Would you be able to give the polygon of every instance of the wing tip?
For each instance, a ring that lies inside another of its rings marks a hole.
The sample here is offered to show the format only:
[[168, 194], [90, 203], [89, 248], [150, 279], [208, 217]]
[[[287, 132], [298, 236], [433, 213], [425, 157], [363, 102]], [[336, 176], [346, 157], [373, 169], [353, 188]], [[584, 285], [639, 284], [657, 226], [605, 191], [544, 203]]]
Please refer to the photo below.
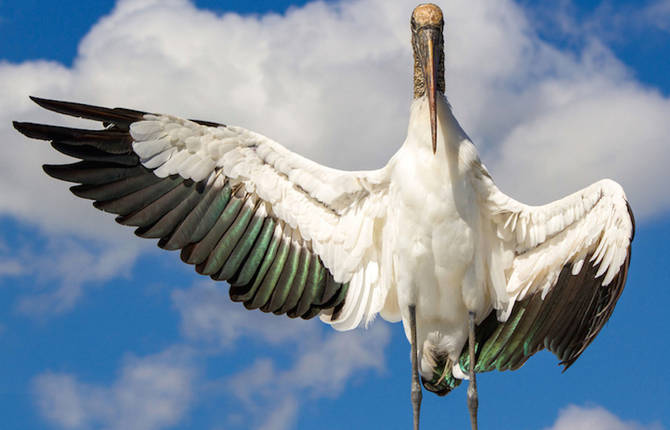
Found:
[[68, 108], [79, 105], [78, 103], [62, 101], [57, 100], [38, 97], [30, 95], [28, 98], [39, 106], [47, 110], [53, 111], [58, 113], [67, 114], [69, 110]]
[[69, 182], [77, 182], [70, 177], [70, 176], [66, 174], [68, 169], [67, 170], [67, 165], [42, 164], [42, 170], [49, 176], [53, 178]]
[[48, 109], [49, 108], [47, 106], [51, 103], [58, 102], [58, 101], [50, 99], [42, 98], [36, 96], [30, 95], [29, 94], [29, 99], [40, 106], [46, 109]]
[[47, 140], [46, 138], [36, 132], [36, 127], [38, 124], [28, 122], [12, 121], [12, 124], [15, 130], [27, 137], [37, 139], [43, 140]]
[[65, 101], [29, 96], [32, 101], [41, 107], [47, 110], [66, 115], [80, 118], [103, 122], [103, 125], [113, 123], [118, 125], [122, 124], [126, 125], [133, 122], [141, 120], [147, 112], [132, 109], [122, 108], [109, 108], [93, 105], [75, 102]]

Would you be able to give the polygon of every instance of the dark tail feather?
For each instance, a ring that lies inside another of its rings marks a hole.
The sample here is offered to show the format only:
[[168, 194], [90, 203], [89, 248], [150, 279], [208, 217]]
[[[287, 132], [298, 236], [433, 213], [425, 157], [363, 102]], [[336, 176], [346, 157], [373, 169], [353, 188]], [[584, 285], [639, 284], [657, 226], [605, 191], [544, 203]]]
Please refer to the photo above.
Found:
[[461, 380], [456, 378], [452, 375], [452, 368], [453, 364], [451, 360], [446, 358], [440, 361], [433, 369], [433, 374], [430, 380], [422, 376], [422, 382], [424, 387], [428, 390], [440, 396], [444, 396], [450, 393], [455, 388], [460, 385]]

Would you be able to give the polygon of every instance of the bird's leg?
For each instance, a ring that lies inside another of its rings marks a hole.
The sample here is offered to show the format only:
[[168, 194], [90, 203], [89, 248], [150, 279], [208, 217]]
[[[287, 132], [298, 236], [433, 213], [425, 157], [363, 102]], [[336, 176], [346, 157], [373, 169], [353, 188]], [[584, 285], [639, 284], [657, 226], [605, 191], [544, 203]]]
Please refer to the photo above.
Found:
[[469, 376], [470, 380], [467, 392], [468, 406], [470, 414], [472, 430], [477, 430], [478, 428], [477, 420], [478, 398], [476, 383], [475, 368], [475, 312], [469, 312]]
[[420, 409], [422, 398], [421, 384], [420, 384], [418, 368], [418, 352], [417, 339], [416, 316], [416, 305], [410, 305], [409, 308], [411, 351], [412, 379], [411, 394], [411, 398], [413, 409], [413, 416], [414, 430], [419, 430], [419, 425]]

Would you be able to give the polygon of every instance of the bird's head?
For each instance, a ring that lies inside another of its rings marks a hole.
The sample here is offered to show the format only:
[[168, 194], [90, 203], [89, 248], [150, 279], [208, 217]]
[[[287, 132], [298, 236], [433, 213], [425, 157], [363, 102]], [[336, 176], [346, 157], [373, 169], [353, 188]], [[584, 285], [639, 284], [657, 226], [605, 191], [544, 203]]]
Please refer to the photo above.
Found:
[[436, 97], [437, 91], [444, 93], [445, 89], [444, 70], [444, 46], [443, 31], [444, 23], [441, 9], [436, 5], [428, 3], [419, 5], [414, 9], [411, 19], [412, 42], [414, 57], [414, 99], [427, 96], [429, 101], [432, 147], [434, 154], [437, 148], [436, 136], [437, 132], [437, 122]]

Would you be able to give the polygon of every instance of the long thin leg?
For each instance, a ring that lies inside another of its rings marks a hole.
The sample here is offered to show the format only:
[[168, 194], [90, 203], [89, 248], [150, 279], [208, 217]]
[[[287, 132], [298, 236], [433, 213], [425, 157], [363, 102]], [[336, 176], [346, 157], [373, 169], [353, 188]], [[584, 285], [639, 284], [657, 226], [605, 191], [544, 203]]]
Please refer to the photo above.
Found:
[[414, 430], [419, 430], [420, 406], [421, 406], [422, 396], [421, 385], [419, 380], [418, 363], [418, 354], [416, 320], [416, 309], [415, 305], [410, 305], [409, 309], [411, 340], [411, 355], [412, 375], [411, 398], [413, 409], [413, 416]]
[[475, 312], [469, 312], [469, 376], [470, 380], [467, 392], [468, 402], [468, 406], [470, 414], [472, 430], [477, 430], [478, 428], [477, 420], [478, 398], [476, 382], [475, 369]]

